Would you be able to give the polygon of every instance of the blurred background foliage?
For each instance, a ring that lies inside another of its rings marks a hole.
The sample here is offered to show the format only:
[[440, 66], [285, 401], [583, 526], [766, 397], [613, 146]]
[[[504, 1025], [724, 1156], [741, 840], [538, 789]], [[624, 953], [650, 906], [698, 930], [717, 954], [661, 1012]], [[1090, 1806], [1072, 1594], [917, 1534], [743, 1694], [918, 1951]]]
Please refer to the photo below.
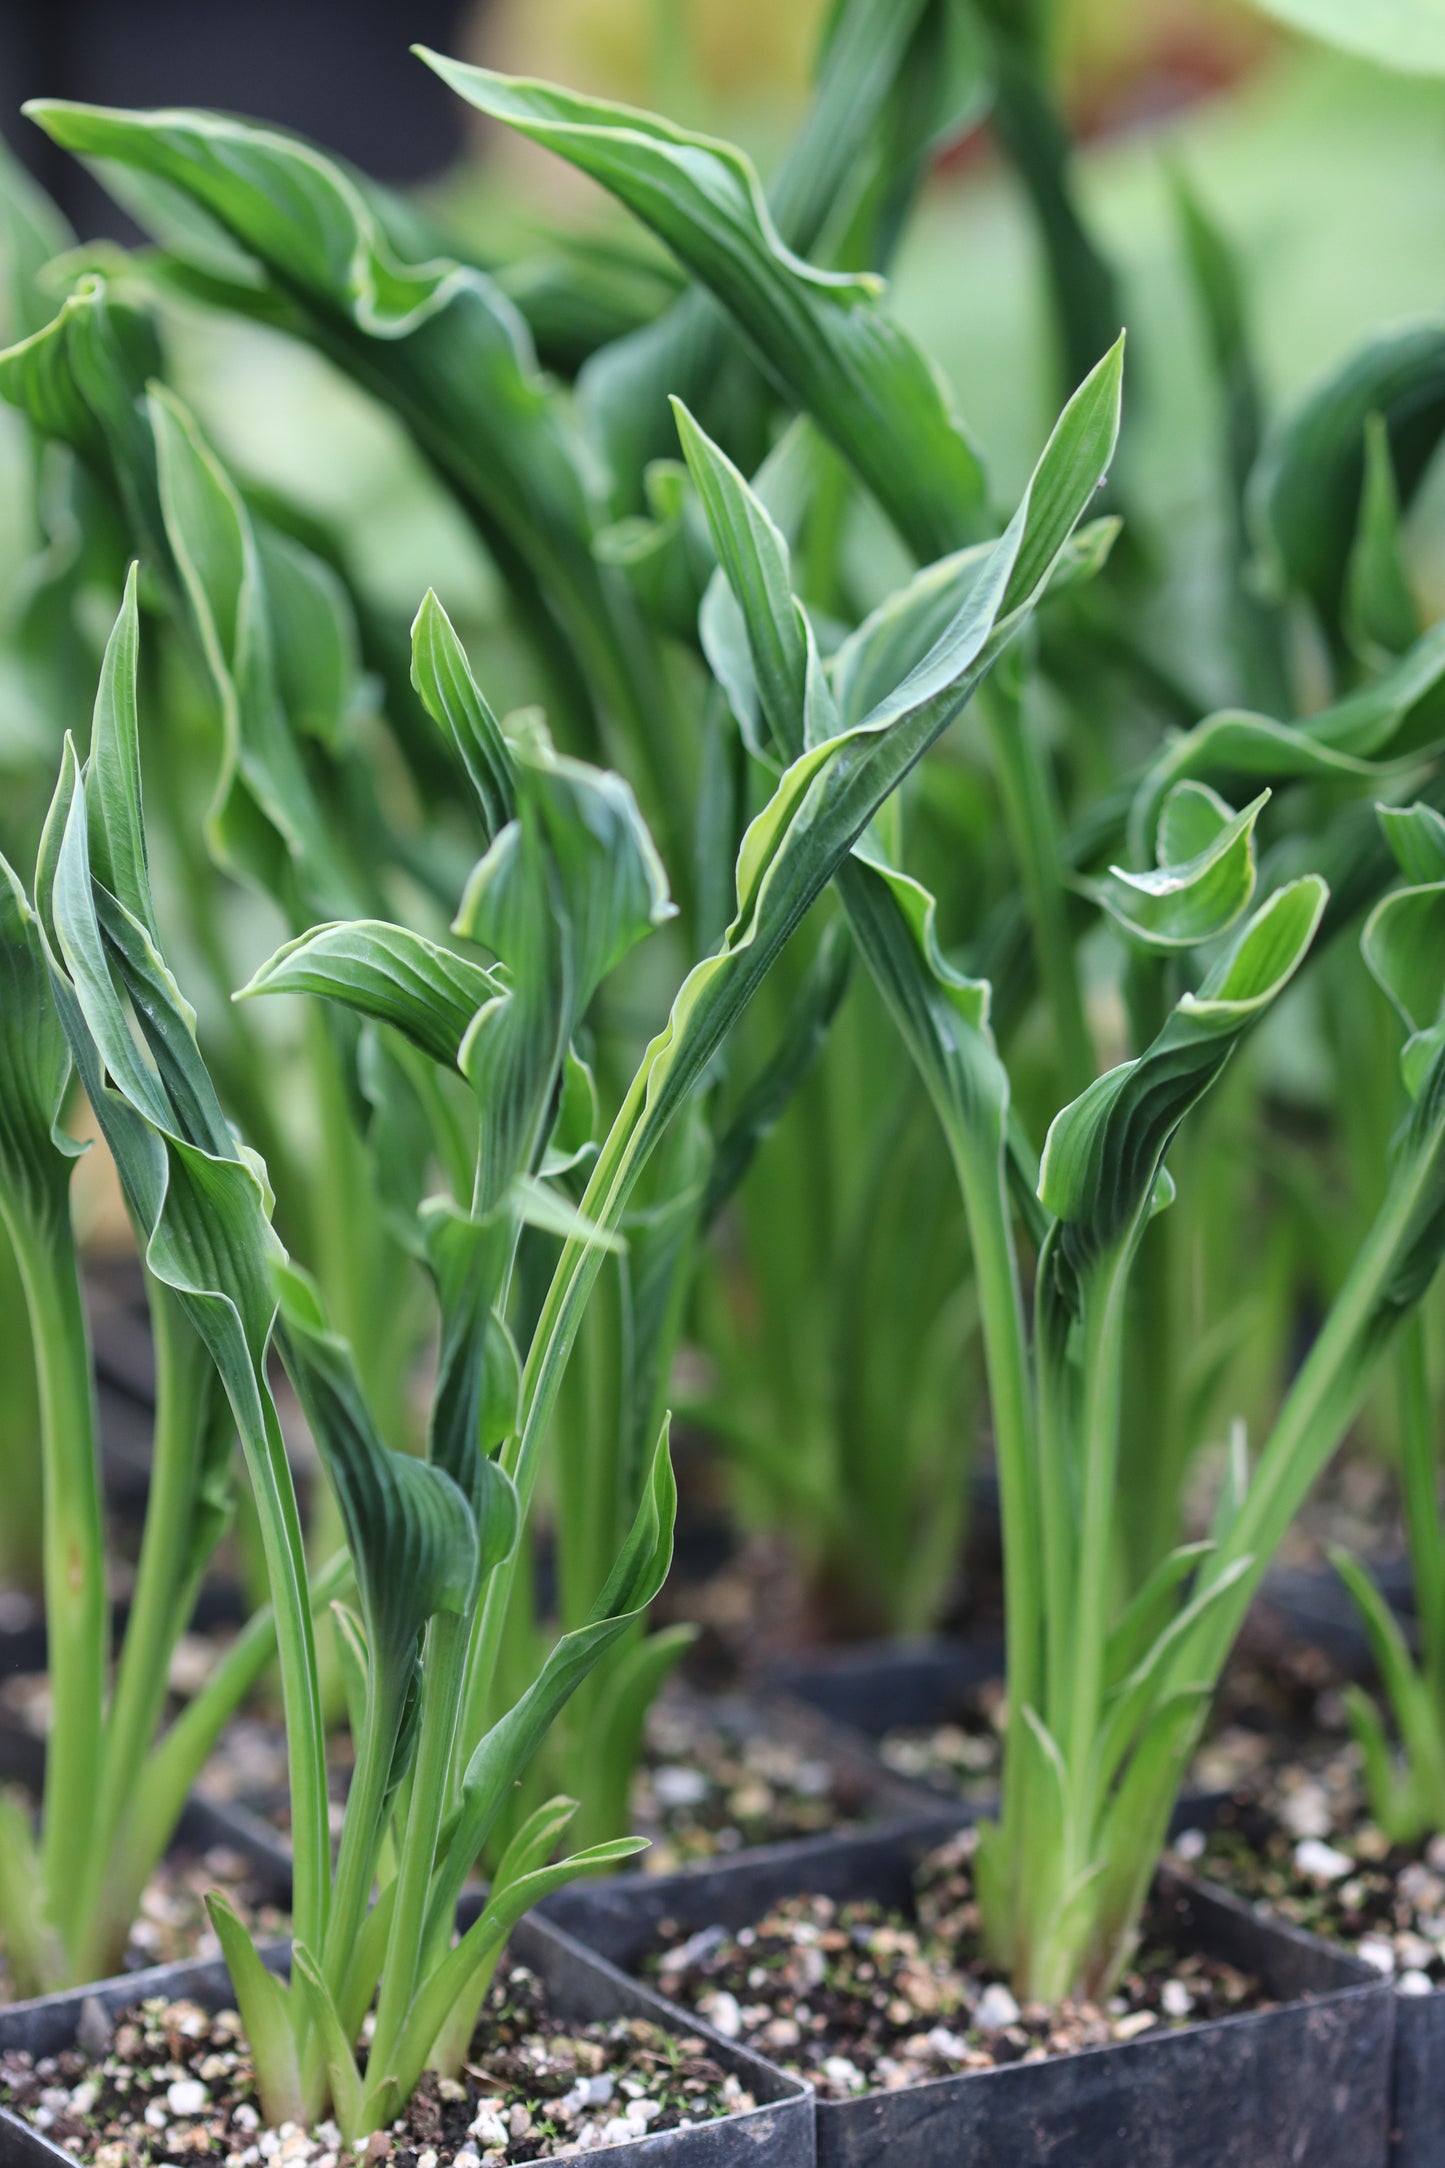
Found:
[[[1173, 721], [1189, 722], [1238, 694], [1232, 637], [1239, 551], [1220, 383], [1181, 231], [1181, 186], [1209, 216], [1235, 262], [1266, 420], [1282, 414], [1381, 327], [1435, 308], [1445, 282], [1445, 104], [1438, 84], [1317, 43], [1274, 14], [1330, 13], [1330, 0], [1284, 0], [1268, 17], [1236, 0], [1154, 0], [1144, 9], [1096, 0], [980, 0], [1002, 35], [1031, 36], [1046, 15], [1053, 94], [1077, 145], [1072, 174], [1082, 222], [1114, 275], [1130, 343], [1126, 433], [1112, 489], [1126, 514], [1137, 644], [1172, 687]], [[660, 312], [680, 285], [675, 265], [630, 218], [565, 164], [475, 120], [405, 50], [411, 39], [653, 109], [741, 144], [768, 174], [800, 123], [826, 0], [405, 0], [259, 0], [245, 8], [195, 8], [180, 0], [56, 0], [0, 17], [0, 126], [94, 255], [95, 236], [138, 240], [109, 194], [18, 116], [32, 92], [132, 105], [209, 103], [294, 127], [412, 195], [440, 244], [487, 267], [525, 311], [546, 363], [564, 377], [580, 362], [547, 312], [549, 279], [566, 289], [574, 331], [579, 293], [596, 292], [597, 344]], [[167, 307], [168, 377], [250, 491], [275, 491], [317, 522], [364, 611], [403, 626], [428, 585], [444, 596], [499, 713], [536, 698], [535, 668], [484, 546], [393, 415], [301, 341], [171, 298]], [[947, 376], [957, 410], [986, 451], [996, 501], [1009, 503], [1025, 481], [1069, 373], [1056, 344], [1038, 219], [985, 111], [935, 167], [891, 267], [892, 307]], [[830, 1191], [824, 1133], [840, 1073], [860, 1095], [878, 1021], [855, 995], [827, 1078], [812, 1079], [761, 1153], [732, 1237], [802, 1285], [869, 1243], [876, 1169], [858, 1168], [855, 1194]], [[782, 1409], [805, 1519], [827, 1494], [830, 1443], [807, 1430], [834, 1426], [850, 1317], [820, 1310], [811, 1333], [790, 1328], [770, 1355], [773, 1428]], [[1328, 1004], [1293, 996], [1264, 1037], [1256, 1062], [1294, 1109], [1326, 1113], [1332, 1030], [1378, 1047], [1386, 1098], [1394, 1062], [1376, 990], [1351, 979]], [[945, 942], [967, 936], [978, 902], [960, 878], [968, 820], [990, 822], [992, 799], [967, 783], [987, 762], [971, 718], [921, 777], [913, 843], [921, 873], [939, 887]], [[899, 1334], [920, 1416], [919, 1459], [976, 1431], [979, 1384], [965, 1356], [974, 1329], [965, 1287], [958, 1303], [893, 1294], [937, 1320], [923, 1357]], [[16, 642], [0, 625], [0, 848], [53, 735]], [[1100, 714], [1097, 754], [1053, 693], [1040, 721], [1067, 750], [1087, 801], [1120, 753], [1148, 755], [1160, 715]], [[1445, 611], [1445, 486], [1436, 473], [1410, 502], [1405, 545], [1422, 623]], [[879, 516], [855, 505], [846, 539], [850, 588], [865, 607], [905, 579], [909, 562]], [[18, 621], [59, 535], [15, 519], [0, 526], [0, 612]], [[1315, 1273], [1325, 1300], [1356, 1220], [1311, 1193], [1299, 1217], [1319, 1238], [1279, 1274]], [[1083, 947], [1094, 1037], [1105, 1063], [1128, 1051], [1119, 991], [1092, 937]], [[81, 733], [114, 596], [99, 592], [74, 611], [73, 698]], [[44, 507], [44, 493], [21, 485], [35, 451], [19, 414], [0, 406], [0, 488], [8, 505]], [[926, 1194], [940, 1146], [910, 1084], [884, 1143], [921, 1163], [913, 1194]], [[938, 1556], [908, 1587], [922, 1625], [938, 1607], [959, 1533], [957, 1517], [934, 1515]], [[759, 1358], [755, 1317], [703, 1319], [725, 1385], [731, 1331], [740, 1387]], [[798, 1256], [747, 1235], [751, 1211], [765, 1223], [787, 1177], [797, 1185]], [[1296, 1167], [1281, 1154], [1269, 1177], [1317, 1193], [1349, 1180], [1306, 1139]], [[948, 1228], [924, 1229], [913, 1258], [936, 1292], [962, 1283]], [[265, 909], [246, 904], [236, 971], [244, 976], [279, 937]], [[859, 1378], [848, 1403], [863, 1431], [871, 1395], [896, 1406], [900, 1380]], [[1031, 1105], [1025, 1043], [1019, 1095], [1039, 1135], [1050, 1082]], [[896, 1530], [895, 1578], [906, 1584], [916, 1529]], [[701, 1297], [716, 1307], [750, 1282], [724, 1274]], [[647, 966], [636, 984], [639, 1013], [656, 1006]], [[58, 301], [75, 260], [51, 267]], [[729, 1441], [747, 1484], [749, 1441]], [[0, 321], [5, 340], [34, 326]]]

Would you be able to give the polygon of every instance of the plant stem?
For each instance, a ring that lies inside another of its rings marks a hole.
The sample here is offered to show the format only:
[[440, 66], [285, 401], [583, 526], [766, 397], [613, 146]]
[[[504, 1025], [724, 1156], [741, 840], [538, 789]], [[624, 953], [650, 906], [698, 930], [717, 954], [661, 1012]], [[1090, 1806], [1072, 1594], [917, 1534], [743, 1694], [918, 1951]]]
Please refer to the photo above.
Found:
[[1401, 1444], [1403, 1502], [1425, 1673], [1433, 1706], [1445, 1711], [1445, 1533], [1442, 1529], [1437, 1483], [1437, 1466], [1425, 1320], [1418, 1309], [1403, 1328], [1395, 1355]]
[[[135, 1785], [163, 1712], [171, 1657], [188, 1620], [206, 1559], [195, 1554], [196, 1479], [215, 1374], [205, 1349], [188, 1324], [173, 1293], [151, 1279], [148, 1292], [157, 1370], [156, 1415], [144, 1531], [133, 1600], [104, 1733], [103, 1769], [81, 1912], [87, 1946], [86, 1975], [116, 1969], [124, 1952], [98, 1946], [95, 1933], [107, 1911], [103, 1895], [113, 1879], [115, 1838], [128, 1814]], [[122, 1934], [129, 1922], [115, 1923]]]
[[1083, 1320], [1084, 1344], [1079, 1443], [1082, 1484], [1075, 1591], [1070, 1617], [1072, 1641], [1071, 1683], [1065, 1710], [1051, 1713], [1061, 1723], [1063, 1751], [1077, 1802], [1082, 1809], [1087, 1790], [1103, 1692], [1112, 1577], [1115, 1569], [1115, 1515], [1123, 1346], [1129, 1276], [1141, 1229], [1136, 1223], [1121, 1242], [1091, 1266], [1084, 1283]]
[[233, 1401], [246, 1453], [259, 1517], [274, 1608], [291, 1789], [293, 1853], [293, 1919], [296, 1937], [314, 1951], [323, 1947], [330, 1896], [331, 1857], [324, 1732], [315, 1637], [299, 1512], [279, 1421], [269, 1393], [260, 1400], [261, 1430], [243, 1419], [243, 1407]]
[[1372, 1365], [1389, 1338], [1391, 1285], [1442, 1202], [1441, 1158], [1445, 1150], [1445, 1075], [1439, 1062], [1422, 1089], [1416, 1116], [1387, 1193], [1324, 1325], [1286, 1398], [1246, 1496], [1222, 1544], [1206, 1562], [1200, 1586], [1208, 1586], [1238, 1560], [1249, 1559], [1249, 1568], [1179, 1653], [1170, 1675], [1180, 1685], [1217, 1675], [1253, 1593], [1309, 1487], [1337, 1445], [1364, 1393]]
[[432, 1873], [446, 1798], [447, 1783], [467, 1655], [467, 1632], [462, 1617], [440, 1612], [428, 1627], [420, 1737], [412, 1777], [410, 1808], [401, 1849], [395, 1899], [382, 1976], [369, 2066], [384, 2077], [408, 2014], [421, 1967]]
[[1061, 828], [1047, 766], [1021, 693], [1006, 681], [1005, 671], [982, 689], [978, 705], [985, 722], [1004, 810], [1028, 903], [1037, 966], [1054, 1027], [1062, 1099], [1078, 1097], [1095, 1078], [1096, 1060], [1085, 1016], [1069, 920]]
[[323, 1972], [337, 1994], [350, 1961], [371, 1890], [383, 1832], [382, 1816], [396, 1744], [399, 1710], [382, 1706], [377, 1690], [377, 1664], [367, 1665], [365, 1709], [346, 1806], [322, 1963]]
[[100, 1795], [103, 1696], [108, 1633], [107, 1594], [89, 1345], [69, 1216], [63, 1209], [43, 1229], [12, 1222], [11, 1230], [30, 1317], [40, 1398], [44, 1486], [44, 1585], [52, 1711], [44, 1785], [41, 1868], [51, 1919], [70, 1957], [84, 1925], [80, 1909]]

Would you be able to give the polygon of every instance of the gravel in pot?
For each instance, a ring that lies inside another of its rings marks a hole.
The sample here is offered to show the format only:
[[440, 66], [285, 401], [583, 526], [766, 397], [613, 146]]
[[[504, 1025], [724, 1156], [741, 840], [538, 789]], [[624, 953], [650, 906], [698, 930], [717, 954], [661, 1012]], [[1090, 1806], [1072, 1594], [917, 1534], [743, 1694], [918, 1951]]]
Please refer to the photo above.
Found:
[[818, 2089], [818, 2157], [824, 2168], [928, 2168], [947, 2161], [977, 2168], [1080, 2168], [1095, 2160], [1158, 2168], [1380, 2168], [1385, 2159], [1393, 2003], [1388, 1984], [1363, 1962], [1284, 1925], [1265, 1924], [1242, 1902], [1166, 1871], [1157, 1881], [1139, 1950], [1116, 1990], [1100, 2002], [1046, 2010], [1022, 2004], [979, 1952], [970, 1872], [971, 1831], [928, 1854], [917, 1837], [859, 1835], [818, 1841], [803, 1862], [797, 1849], [658, 1881], [630, 1875], [574, 1888], [549, 1901], [548, 1914], [615, 1961], [655, 1982], [713, 2026], [808, 2078]]
[[[397, 2122], [348, 2149], [334, 2123], [267, 2130], [261, 2118], [242, 2023], [228, 2001], [229, 1977], [220, 1965], [162, 1968], [137, 1979], [18, 2008], [0, 2018], [0, 2162], [79, 2162], [87, 2168], [159, 2168], [162, 2163], [209, 2160], [219, 2167], [349, 2168], [352, 2163], [389, 2163], [391, 2168], [483, 2168], [604, 2152], [622, 2168], [665, 2160], [670, 2168], [743, 2156], [761, 2168], [807, 2168], [813, 2157], [812, 2103], [804, 2087], [672, 2009], [544, 1924], [528, 1921], [516, 1930], [487, 1999], [460, 2080], [427, 2076]], [[285, 1949], [277, 1946], [267, 1960], [283, 1970]]]
[[1396, 1993], [1395, 2052], [1391, 2115], [1391, 2168], [1445, 2168], [1445, 1853], [1445, 1833], [1409, 1845], [1393, 1843], [1366, 1812], [1354, 1745], [1321, 1740], [1310, 1754], [1271, 1770], [1254, 1785], [1219, 1803], [1206, 1825], [1182, 1831], [1175, 1839], [1175, 1856], [1271, 1918], [1278, 1918], [1345, 1949], [1393, 1983]]

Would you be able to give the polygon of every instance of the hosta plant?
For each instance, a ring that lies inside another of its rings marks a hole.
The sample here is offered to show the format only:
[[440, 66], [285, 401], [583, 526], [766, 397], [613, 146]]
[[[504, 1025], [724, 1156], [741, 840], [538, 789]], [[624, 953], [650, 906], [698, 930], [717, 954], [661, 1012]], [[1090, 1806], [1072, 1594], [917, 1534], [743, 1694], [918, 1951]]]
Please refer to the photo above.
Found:
[[[1174, 1200], [1167, 1162], [1178, 1131], [1303, 964], [1330, 898], [1314, 873], [1283, 884], [1252, 911], [1259, 798], [1238, 811], [1185, 771], [1153, 797], [1153, 865], [1109, 873], [1101, 897], [1141, 940], [1214, 959], [1166, 1008], [1139, 1056], [1099, 1077], [1052, 1121], [1031, 1195], [1017, 1179], [1029, 1158], [1011, 1115], [1009, 1078], [989, 1028], [990, 986], [952, 970], [935, 945], [932, 898], [891, 863], [876, 829], [840, 872], [837, 888], [859, 947], [928, 1081], [955, 1159], [975, 1264], [1000, 1481], [1007, 1622], [1008, 1712], [1000, 1819], [982, 1831], [976, 1865], [984, 1942], [1024, 1994], [1039, 1999], [1104, 1992], [1126, 1959], [1184, 1768], [1247, 1601], [1306, 1492], [1360, 1405], [1377, 1355], [1426, 1290], [1445, 1244], [1445, 1063], [1432, 1043], [1377, 1216], [1252, 1468], [1235, 1457], [1208, 1543], [1174, 1547], [1141, 1585], [1118, 1595], [1124, 1519], [1120, 1480], [1121, 1399], [1131, 1345], [1129, 1287], [1146, 1229]], [[734, 466], [684, 421], [685, 440], [720, 559], [742, 616], [756, 700], [780, 749], [832, 729], [838, 693], [790, 583], [787, 549], [776, 527]], [[1038, 1251], [1031, 1322], [1022, 1299], [1021, 1233]]]
[[[496, 280], [445, 253], [424, 222], [308, 144], [255, 125], [206, 114], [120, 114], [47, 105], [35, 117], [82, 152], [106, 139], [109, 166], [165, 250], [130, 268], [137, 282], [250, 314], [312, 342], [395, 412], [485, 539], [520, 624], [536, 644], [557, 741], [627, 772], [666, 850], [689, 956], [718, 938], [752, 786], [736, 788], [736, 741], [697, 651], [696, 602], [709, 568], [702, 524], [683, 487], [665, 394], [682, 392], [734, 446], [758, 457], [794, 393], [696, 284], [654, 322], [592, 352], [572, 395], [538, 373], [525, 326]], [[988, 78], [981, 41], [958, 9], [929, 0], [845, 0], [829, 12], [811, 108], [768, 192], [768, 217], [790, 245], [829, 261], [885, 263], [936, 145], [980, 108]], [[860, 1270], [836, 1301], [805, 1266], [798, 1299], [812, 1295], [823, 1382], [799, 1375], [816, 1474], [800, 1492], [787, 1439], [795, 1412], [784, 1391], [765, 1396], [746, 1434], [763, 1445], [751, 1462], [770, 1511], [786, 1505], [806, 1536], [822, 1527], [825, 1573], [858, 1584], [852, 1614], [926, 1617], [931, 1592], [946, 1583], [948, 1538], [967, 1488], [967, 1403], [953, 1422], [959, 1304], [927, 1290], [937, 1317], [938, 1417], [921, 1428], [898, 1518], [898, 1536], [866, 1592], [867, 1534], [888, 1462], [887, 1379], [909, 1371], [913, 1336], [905, 1318], [844, 1408], [826, 1378], [829, 1341], [849, 1337], [845, 1303], [865, 1299]], [[916, 392], [924, 395], [924, 457], [914, 446], [910, 482], [920, 501], [912, 529], [929, 555], [937, 534], [978, 537], [1003, 522], [983, 506], [978, 459], [937, 393], [929, 363], [871, 300], [872, 281], [809, 271], [799, 289], [870, 292], [863, 332], [882, 341], [895, 426], [908, 426]], [[748, 1157], [739, 1141], [773, 1119], [798, 1053], [789, 986], [736, 1050], [737, 1088], [714, 1093], [721, 1123], [694, 1153], [698, 1214], [715, 1221]], [[685, 1313], [685, 1286], [665, 1319], [647, 1313], [642, 1231], [649, 1216], [651, 1256], [674, 1244], [673, 1281], [702, 1251], [706, 1226], [668, 1207], [666, 1237], [642, 1194], [619, 1293], [659, 1375]], [[556, 1500], [564, 1615], [609, 1536], [607, 1516], [572, 1511], [573, 1484]], [[836, 1149], [844, 1167], [884, 1164], [893, 1111], [855, 1092]], [[564, 1453], [592, 1471], [618, 1447], [590, 1398], [570, 1396], [558, 1415]], [[784, 1207], [760, 1178], [742, 1215], [758, 1272], [780, 1242]], [[936, 1531], [937, 1567], [913, 1581], [898, 1560], [920, 1526]], [[636, 1049], [599, 1030], [597, 1075], [625, 1083]], [[819, 579], [836, 556], [826, 504], [818, 506]], [[819, 1478], [838, 1498], [825, 1527], [814, 1510]], [[624, 1414], [624, 1462], [637, 1469], [636, 1425]], [[300, 192], [315, 215], [307, 230], [288, 211]], [[930, 474], [929, 442], [944, 461], [945, 478]]]
[[[908, 772], [1026, 625], [1109, 461], [1117, 423], [1118, 363], [1111, 357], [1069, 404], [1017, 513], [935, 642], [850, 724], [799, 746], [739, 855], [737, 914], [721, 946], [689, 974], [599, 1148], [590, 1146], [591, 1094], [571, 1042], [598, 982], [669, 907], [660, 864], [623, 784], [554, 752], [543, 735], [504, 740], [439, 609], [428, 601], [415, 629], [417, 683], [454, 743], [488, 845], [464, 893], [453, 947], [378, 921], [332, 921], [286, 945], [250, 989], [319, 992], [405, 1035], [449, 1081], [433, 1103], [432, 1153], [450, 1187], [414, 1209], [415, 1240], [438, 1292], [442, 1353], [425, 1458], [398, 1455], [380, 1442], [347, 1350], [272, 1232], [265, 1170], [226, 1122], [162, 948], [148, 879], [135, 702], [136, 617], [133, 590], [113, 637], [86, 766], [68, 750], [28, 901], [12, 877], [14, 953], [33, 1026], [17, 1042], [15, 1169], [45, 1266], [36, 1311], [46, 1345], [76, 1345], [74, 1276], [55, 1209], [70, 1148], [55, 1120], [72, 1063], [115, 1159], [148, 1264], [220, 1381], [251, 1472], [271, 1584], [292, 1780], [296, 1948], [289, 1988], [264, 1971], [235, 1915], [215, 1907], [270, 2112], [315, 2115], [328, 2098], [350, 2136], [389, 2118], [430, 2058], [458, 2059], [511, 1917], [557, 1878], [619, 1857], [627, 1842], [544, 1868], [563, 1813], [554, 1803], [516, 1834], [480, 1920], [452, 1947], [455, 1897], [516, 1779], [580, 1677], [655, 1593], [669, 1556], [672, 1490], [664, 1442], [654, 1449], [635, 1522], [586, 1623], [562, 1640], [516, 1705], [479, 1727], [506, 1611], [509, 1560], [587, 1301], [641, 1174], [791, 934]], [[273, 1333], [291, 1371], [342, 1506], [359, 1602], [343, 1633], [359, 1758], [336, 1866], [329, 1851], [319, 1678], [296, 1506], [265, 1366]], [[53, 1580], [58, 1726], [41, 1842], [72, 1869], [99, 1874], [86, 1823], [102, 1795], [95, 1784], [103, 1689], [103, 1580], [93, 1521], [60, 1532]], [[518, 1367], [502, 1313], [522, 1228], [557, 1234], [562, 1252]], [[56, 1456], [84, 1451], [81, 1373], [70, 1368], [53, 1414]], [[179, 1603], [174, 1549], [156, 1564], [170, 1617]], [[354, 2044], [373, 1998], [376, 2024], [364, 2070]], [[565, 1184], [577, 1164], [591, 1165], [580, 1199]], [[67, 1898], [52, 1875], [38, 1917]]]
[[[191, 1784], [229, 1717], [263, 1673], [276, 1648], [269, 1614], [254, 1620], [159, 1744], [172, 1652], [187, 1627], [203, 1573], [231, 1517], [233, 1425], [203, 1340], [159, 1254], [148, 1253], [147, 1285], [156, 1353], [156, 1414], [148, 1503], [133, 1599], [112, 1670], [109, 1588], [94, 1421], [95, 1395], [68, 1194], [78, 1147], [64, 1126], [75, 1074], [99, 1096], [105, 1090], [49, 929], [8, 863], [0, 861], [0, 1211], [17, 1260], [39, 1387], [39, 1459], [43, 1477], [43, 1576], [52, 1708], [38, 1849], [23, 1804], [7, 1798], [0, 1808], [0, 1932], [13, 1981], [23, 1991], [57, 1988], [118, 1969], [144, 1883], [169, 1841]], [[137, 622], [133, 585], [107, 650], [95, 715], [92, 775], [123, 806], [133, 790]], [[74, 770], [71, 760], [46, 840], [36, 891], [50, 903]], [[345, 1581], [344, 1561], [322, 1572], [308, 1597], [303, 1576], [299, 1601], [322, 1600]], [[165, 1174], [152, 1155], [134, 1176], [154, 1205]], [[147, 909], [137, 936], [168, 995]], [[116, 860], [110, 884], [124, 887], [125, 862]], [[188, 1013], [175, 997], [175, 1019], [188, 1025]]]

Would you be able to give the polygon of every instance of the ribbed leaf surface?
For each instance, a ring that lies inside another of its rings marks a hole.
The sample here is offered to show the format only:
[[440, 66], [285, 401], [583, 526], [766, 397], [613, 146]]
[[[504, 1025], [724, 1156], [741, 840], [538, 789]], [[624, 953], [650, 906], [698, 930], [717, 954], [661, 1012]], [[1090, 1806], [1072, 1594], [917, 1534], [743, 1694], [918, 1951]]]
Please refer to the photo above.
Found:
[[978, 455], [950, 408], [943, 382], [929, 361], [880, 305], [881, 282], [871, 275], [821, 272], [791, 252], [777, 232], [754, 169], [732, 146], [686, 132], [648, 114], [448, 60], [423, 50], [422, 57], [471, 105], [561, 155], [610, 189], [654, 229], [700, 282], [724, 304], [785, 396], [812, 416], [851, 461], [921, 558], [932, 559], [974, 536], [985, 521], [985, 487]]
[[236, 998], [279, 993], [308, 993], [331, 999], [359, 1014], [395, 1027], [441, 1066], [455, 1067], [462, 1042], [480, 1007], [504, 993], [504, 982], [480, 965], [402, 927], [375, 920], [341, 920], [315, 928], [282, 947], [256, 973]]
[[1149, 1203], [1167, 1151], [1181, 1120], [1219, 1076], [1237, 1044], [1287, 985], [1308, 950], [1327, 897], [1323, 882], [1309, 876], [1274, 894], [1252, 918], [1231, 951], [1210, 973], [1198, 993], [1184, 995], [1154, 1042], [1140, 1057], [1107, 1073], [1054, 1119], [1046, 1141], [1038, 1189], [1041, 1200], [1063, 1225], [1066, 1248], [1074, 1265], [1117, 1242]]

